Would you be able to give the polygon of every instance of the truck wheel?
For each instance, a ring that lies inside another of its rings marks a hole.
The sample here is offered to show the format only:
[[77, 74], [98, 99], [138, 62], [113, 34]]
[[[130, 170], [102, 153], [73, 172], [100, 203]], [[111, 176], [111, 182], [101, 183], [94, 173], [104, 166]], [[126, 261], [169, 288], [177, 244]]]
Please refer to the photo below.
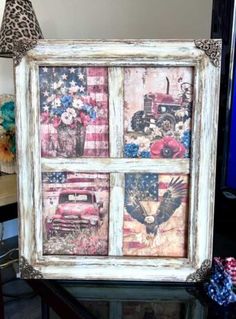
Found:
[[139, 131], [143, 132], [145, 127], [145, 118], [144, 111], [139, 111], [135, 112], [132, 118], [131, 122], [131, 126], [133, 130], [137, 132]]

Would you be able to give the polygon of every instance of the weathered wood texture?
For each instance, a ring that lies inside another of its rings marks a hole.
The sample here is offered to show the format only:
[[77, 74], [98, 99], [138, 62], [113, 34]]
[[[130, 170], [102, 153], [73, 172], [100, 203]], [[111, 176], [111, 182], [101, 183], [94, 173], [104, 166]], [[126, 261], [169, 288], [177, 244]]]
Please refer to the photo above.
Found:
[[[20, 225], [20, 254], [37, 270], [46, 278], [81, 279], [145, 280], [158, 281], [185, 281], [187, 276], [198, 269], [204, 260], [212, 257], [215, 170], [220, 68], [213, 65], [208, 55], [202, 50], [196, 48], [194, 41], [137, 40], [117, 41], [65, 41], [41, 40], [33, 50], [29, 51], [20, 64], [16, 67], [17, 143], [19, 165], [18, 170]], [[40, 159], [39, 113], [39, 83], [38, 69], [39, 65], [48, 66], [107, 66], [109, 70], [109, 97], [110, 143], [111, 159]], [[123, 66], [167, 66], [171, 67], [182, 66], [190, 66], [194, 68], [194, 95], [192, 127], [191, 159], [154, 160], [121, 158], [123, 150]], [[43, 256], [41, 171], [111, 172], [111, 180], [109, 242], [109, 257]], [[122, 258], [122, 230], [124, 197], [123, 190], [124, 176], [126, 172], [182, 173], [191, 175], [188, 232], [188, 258]]]

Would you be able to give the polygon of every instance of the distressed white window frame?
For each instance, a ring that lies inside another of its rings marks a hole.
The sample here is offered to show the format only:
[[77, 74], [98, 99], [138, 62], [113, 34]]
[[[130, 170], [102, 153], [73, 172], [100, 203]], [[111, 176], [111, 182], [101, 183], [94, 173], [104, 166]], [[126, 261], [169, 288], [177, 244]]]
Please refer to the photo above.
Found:
[[[220, 52], [221, 44], [220, 40], [178, 41], [138, 40], [116, 41], [66, 41], [40, 40], [35, 48], [29, 51], [15, 70], [16, 88], [16, 106], [18, 165], [18, 198], [20, 217], [20, 274], [22, 278], [83, 279], [173, 281], [200, 280], [209, 266], [212, 253], [216, 148], [220, 74]], [[108, 66], [109, 82], [109, 120], [110, 158], [85, 158], [51, 159], [41, 158], [40, 148], [39, 121], [39, 74], [38, 70], [40, 65], [55, 66]], [[123, 156], [123, 83], [125, 66], [172, 67], [180, 66], [193, 67], [194, 81], [191, 152], [191, 159], [134, 159], [118, 158]], [[65, 171], [110, 173], [109, 245], [109, 256], [73, 256], [43, 255], [42, 206], [42, 186], [41, 176], [42, 172]], [[124, 174], [134, 172], [171, 173], [190, 174], [191, 178], [189, 193], [188, 248], [187, 258], [139, 257], [122, 257], [122, 239], [124, 200]]]

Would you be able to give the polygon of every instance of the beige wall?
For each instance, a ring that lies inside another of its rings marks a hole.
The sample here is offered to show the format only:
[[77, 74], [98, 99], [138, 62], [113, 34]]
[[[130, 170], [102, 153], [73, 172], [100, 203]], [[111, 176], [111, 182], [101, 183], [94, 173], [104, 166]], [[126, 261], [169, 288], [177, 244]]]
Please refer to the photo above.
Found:
[[32, 0], [33, 4], [42, 27], [45, 37], [54, 38], [190, 38], [209, 37], [210, 33], [211, 8], [212, 0]]
[[[32, 2], [42, 29], [45, 38], [132, 38], [208, 38], [210, 35], [211, 13], [212, 0], [32, 0]], [[14, 92], [12, 64], [11, 60], [0, 58], [0, 93], [11, 93]], [[5, 0], [0, 0], [0, 20], [2, 16], [5, 4]]]

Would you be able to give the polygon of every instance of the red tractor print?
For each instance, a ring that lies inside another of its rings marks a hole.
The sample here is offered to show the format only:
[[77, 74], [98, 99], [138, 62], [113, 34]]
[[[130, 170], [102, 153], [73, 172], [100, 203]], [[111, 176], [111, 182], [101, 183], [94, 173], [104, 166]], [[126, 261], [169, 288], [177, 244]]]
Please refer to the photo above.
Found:
[[169, 93], [169, 87], [170, 85], [169, 80], [166, 76], [167, 84], [167, 88], [166, 93], [149, 93], [144, 96], [144, 110], [138, 111], [134, 114], [131, 120], [131, 125], [132, 129], [136, 132], [141, 132], [146, 134], [150, 134], [152, 129], [156, 127], [161, 127], [165, 122], [174, 129], [176, 122], [176, 114], [178, 114], [178, 111], [183, 113], [182, 119], [185, 120], [185, 109], [189, 113], [191, 109], [191, 105], [192, 85], [186, 82], [182, 82], [180, 87], [181, 89], [181, 93], [178, 99], [174, 99]]

